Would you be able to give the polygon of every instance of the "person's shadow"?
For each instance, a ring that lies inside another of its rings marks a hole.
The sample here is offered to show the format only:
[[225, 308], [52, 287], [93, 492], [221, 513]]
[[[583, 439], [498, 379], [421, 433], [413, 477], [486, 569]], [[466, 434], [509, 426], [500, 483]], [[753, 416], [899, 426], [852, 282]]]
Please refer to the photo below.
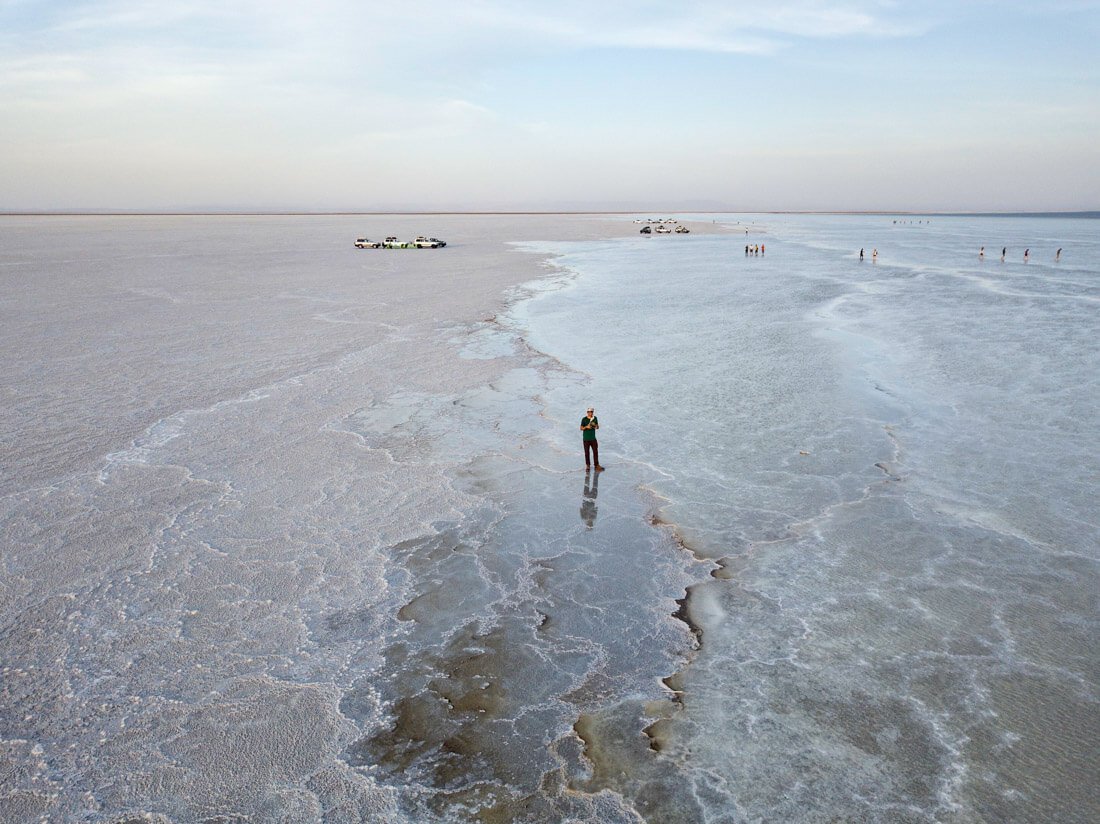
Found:
[[597, 503], [599, 472], [586, 471], [580, 509], [580, 516], [588, 529], [593, 529], [597, 514]]

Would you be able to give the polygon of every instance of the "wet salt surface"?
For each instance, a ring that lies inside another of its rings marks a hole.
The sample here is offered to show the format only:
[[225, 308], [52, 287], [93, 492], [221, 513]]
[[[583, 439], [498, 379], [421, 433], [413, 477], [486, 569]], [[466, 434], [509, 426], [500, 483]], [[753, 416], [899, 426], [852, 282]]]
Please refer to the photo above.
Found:
[[[353, 252], [347, 239], [417, 220], [271, 218], [21, 222], [3, 224], [5, 401], [0, 509], [0, 764], [0, 818], [108, 821], [141, 814], [188, 822], [229, 815], [288, 821], [1092, 820], [1099, 809], [1090, 772], [1097, 730], [1096, 571], [1096, 244], [1073, 223], [955, 221], [927, 232], [860, 218], [770, 219], [767, 258], [744, 258], [742, 236], [689, 236], [502, 248], [499, 240], [604, 234], [583, 221], [440, 217], [448, 254]], [[990, 231], [1033, 245], [1033, 269], [970, 265]], [[585, 478], [576, 421], [590, 401], [598, 407], [605, 474]], [[539, 256], [562, 255], [559, 268], [511, 297], [537, 296], [500, 313], [501, 291], [536, 274]], [[1040, 232], [1062, 233], [1063, 268], [1037, 263]], [[880, 263], [859, 269], [852, 250], [878, 243]]]
[[[615, 709], [606, 709], [607, 768], [596, 776], [602, 785], [653, 809], [652, 820], [1092, 821], [1100, 815], [1095, 772], [1100, 696], [1096, 594], [1100, 589], [1100, 534], [1094, 514], [1098, 483], [1100, 249], [1093, 221], [938, 218], [932, 224], [897, 226], [881, 218], [767, 218], [767, 257], [744, 257], [744, 238], [684, 238], [675, 246], [617, 242], [554, 246], [575, 283], [519, 309], [534, 346], [591, 375], [586, 391], [548, 398], [549, 409], [595, 403], [616, 458], [648, 469], [645, 483], [664, 501], [660, 510], [699, 555], [721, 561], [719, 577], [692, 587], [687, 613], [702, 632], [702, 648], [670, 683], [683, 691], [683, 708], [653, 730], [660, 754], [647, 760], [615, 730]], [[1000, 245], [1032, 249], [1032, 263], [998, 263]], [[879, 249], [879, 263], [858, 263], [859, 247]]]
[[382, 255], [350, 249], [364, 219], [240, 218], [14, 219], [4, 224], [4, 460], [0, 506], [0, 709], [0, 819], [105, 821], [131, 817], [192, 821], [231, 816], [284, 821], [460, 821], [491, 807], [608, 821], [632, 819], [614, 797], [566, 791], [587, 768], [572, 724], [609, 694], [667, 698], [659, 677], [675, 668], [691, 634], [671, 616], [695, 565], [644, 521], [645, 505], [624, 482], [585, 485], [575, 454], [563, 455], [540, 440], [556, 424], [541, 417], [536, 395], [548, 381], [576, 379], [531, 353], [490, 319], [504, 289], [537, 275], [538, 260], [499, 243], [501, 237], [593, 236], [607, 230], [584, 219], [438, 218], [451, 242], [444, 254]]

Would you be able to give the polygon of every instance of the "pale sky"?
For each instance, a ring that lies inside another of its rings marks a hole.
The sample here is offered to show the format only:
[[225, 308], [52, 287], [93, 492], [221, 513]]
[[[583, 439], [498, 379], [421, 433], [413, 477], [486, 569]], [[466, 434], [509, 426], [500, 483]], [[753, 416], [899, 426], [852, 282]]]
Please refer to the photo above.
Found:
[[0, 210], [109, 209], [436, 210], [1025, 210], [1100, 209], [1100, 0], [922, 0], [684, 0], [613, 2], [479, 0], [379, 2], [258, 0], [0, 0]]

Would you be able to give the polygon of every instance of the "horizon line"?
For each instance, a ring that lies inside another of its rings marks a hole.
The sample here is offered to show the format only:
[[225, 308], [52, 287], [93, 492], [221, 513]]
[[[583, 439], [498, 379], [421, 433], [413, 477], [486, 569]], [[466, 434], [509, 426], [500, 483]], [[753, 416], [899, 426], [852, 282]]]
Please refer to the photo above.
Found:
[[233, 210], [76, 210], [70, 209], [48, 210], [0, 210], [0, 217], [62, 217], [95, 216], [101, 217], [184, 216], [431, 216], [463, 215], [480, 216], [528, 215], [532, 216], [629, 215], [648, 213], [739, 215], [745, 214], [798, 215], [856, 215], [879, 216], [899, 215], [928, 216], [1025, 216], [1056, 215], [1063, 216], [1100, 215], [1100, 209], [1040, 210], [906, 210], [816, 209], [804, 210], [788, 209], [733, 210], [678, 209], [662, 210], [619, 209], [611, 210], [452, 210], [447, 209], [433, 210]]

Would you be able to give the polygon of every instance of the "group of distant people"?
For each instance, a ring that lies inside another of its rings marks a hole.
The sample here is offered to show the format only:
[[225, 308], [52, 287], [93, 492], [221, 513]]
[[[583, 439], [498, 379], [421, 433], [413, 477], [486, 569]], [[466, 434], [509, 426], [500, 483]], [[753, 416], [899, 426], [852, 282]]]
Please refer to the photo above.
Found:
[[745, 245], [745, 256], [753, 255], [754, 256], [763, 255], [765, 251], [765, 244], [756, 244], [754, 245]]
[[[1055, 251], [1054, 262], [1060, 262], [1062, 252], [1062, 248], [1060, 247]], [[1030, 247], [1024, 250], [1023, 259], [1024, 263], [1028, 263], [1030, 259]], [[1000, 261], [1005, 263], [1007, 252], [1007, 247], [1003, 247], [1001, 252]], [[979, 259], [984, 260], [985, 256], [985, 248], [983, 245], [979, 251]], [[862, 247], [859, 252], [859, 259], [861, 262], [865, 260], [865, 251]], [[872, 261], [877, 263], [877, 247], [872, 252]], [[749, 247], [746, 247], [746, 254], [749, 254]]]
[[[1028, 263], [1030, 259], [1030, 249], [1026, 248], [1023, 255], [1023, 259], [1024, 263]], [[1055, 262], [1060, 262], [1062, 250], [1060, 246], [1056, 251], [1054, 258]], [[1005, 262], [1007, 253], [1007, 247], [1003, 247], [1000, 258], [1000, 262]], [[979, 259], [984, 261], [985, 255], [985, 247], [981, 246], [979, 253]]]

